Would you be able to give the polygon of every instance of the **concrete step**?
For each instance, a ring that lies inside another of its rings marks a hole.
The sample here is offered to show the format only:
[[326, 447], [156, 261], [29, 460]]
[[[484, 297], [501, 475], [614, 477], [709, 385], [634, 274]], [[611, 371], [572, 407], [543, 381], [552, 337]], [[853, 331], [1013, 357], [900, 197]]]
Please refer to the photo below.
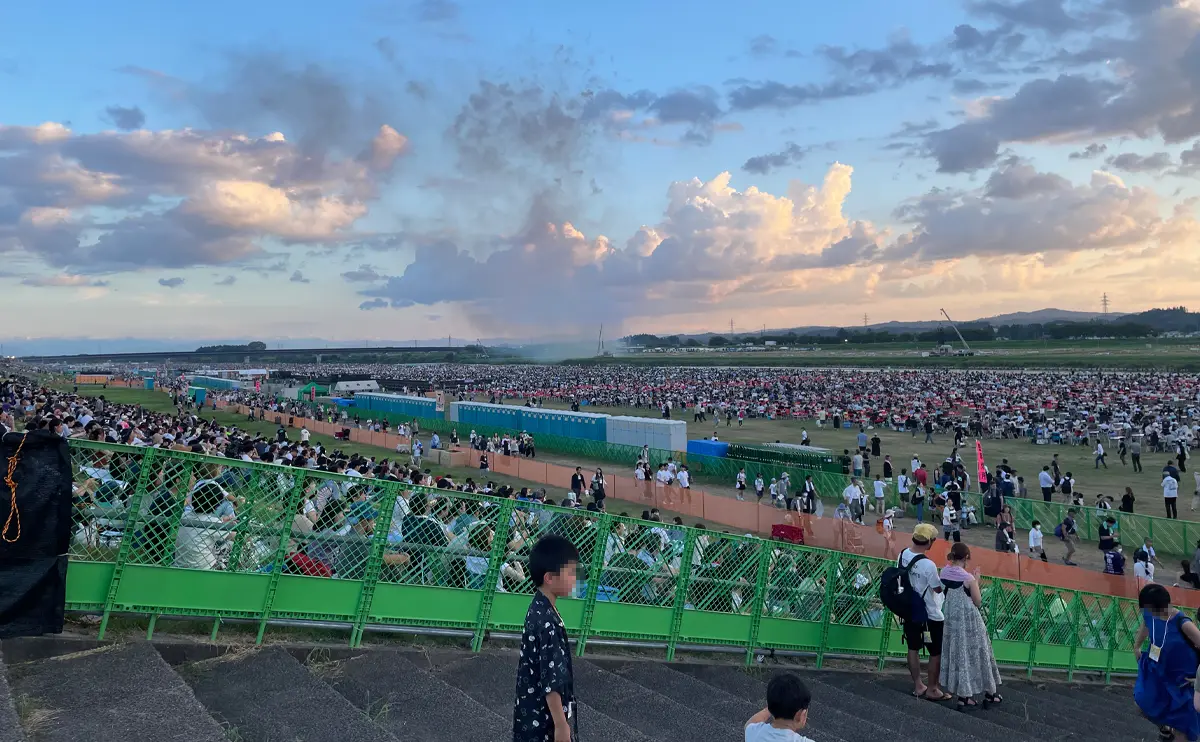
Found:
[[[999, 691], [1004, 701], [997, 705], [991, 705], [987, 708], [968, 709], [962, 712], [973, 718], [979, 718], [999, 726], [1006, 727], [1021, 735], [1042, 740], [1072, 740], [1093, 739], [1091, 732], [1087, 732], [1076, 722], [1062, 719], [1052, 701], [1037, 698], [1034, 703], [1018, 704], [1015, 698], [1010, 703], [1008, 695], [1009, 688], [1007, 684], [1002, 684]], [[882, 688], [903, 694], [911, 694], [912, 684], [910, 678], [894, 675], [886, 675], [879, 678], [876, 682]]]
[[635, 662], [618, 663], [594, 663], [649, 690], [658, 693], [678, 703], [718, 719], [742, 724], [764, 707], [765, 701], [761, 699], [756, 703], [707, 684], [697, 678], [672, 670], [669, 665], [655, 662]]
[[721, 740], [742, 738], [744, 719], [721, 719], [688, 707], [585, 660], [577, 660], [574, 664], [575, 685], [579, 696], [600, 712], [657, 740]]
[[140, 643], [112, 646], [8, 667], [13, 695], [22, 707], [22, 718], [28, 737], [39, 742], [78, 742], [82, 740], [120, 740], [124, 742], [228, 742], [225, 732], [195, 697], [190, 689], [149, 644]]
[[[927, 742], [954, 742], [958, 740], [978, 740], [982, 742], [1016, 742], [1031, 739], [980, 717], [957, 712], [952, 702], [938, 703], [916, 698], [909, 693], [889, 690], [875, 682], [879, 677], [876, 673], [823, 672], [809, 671], [798, 673], [810, 687], [820, 688], [822, 699], [848, 713], [857, 713], [873, 719], [887, 720], [888, 727], [905, 739], [921, 739]], [[814, 689], [814, 700], [818, 697]]]
[[[1009, 711], [1021, 712], [1026, 708], [1032, 709], [1030, 713], [1046, 723], [1068, 724], [1074, 730], [1085, 730], [1093, 739], [1114, 742], [1121, 740], [1157, 740], [1156, 727], [1144, 719], [1132, 699], [1132, 687], [1125, 687], [1122, 692], [1113, 691], [1111, 696], [1099, 696], [1091, 692], [1074, 689], [1068, 684], [1055, 682], [1037, 683], [1006, 680], [1001, 691]], [[1103, 720], [1098, 725], [1090, 720]]]
[[274, 742], [281, 739], [290, 742], [320, 742], [334, 738], [348, 742], [397, 742], [394, 738], [336, 692], [311, 674], [284, 649], [276, 647], [231, 654], [179, 667], [179, 672], [193, 688], [197, 696], [214, 715], [225, 723], [231, 734], [246, 742]]
[[0, 654], [0, 742], [26, 742], [26, 738], [22, 729], [13, 696], [7, 680], [7, 674], [2, 654]]
[[[440, 667], [435, 671], [439, 677], [465, 692], [473, 698], [499, 715], [511, 718], [514, 705], [516, 672], [518, 657], [514, 654], [485, 653], [464, 658], [459, 654], [456, 660]], [[584, 698], [578, 703], [580, 736], [591, 742], [651, 742], [649, 737], [596, 710]]]
[[[808, 725], [804, 733], [817, 742], [877, 742], [896, 738], [886, 717], [869, 718], [859, 713], [847, 713], [823, 700], [829, 693], [828, 689], [820, 689], [805, 681], [813, 695], [813, 702], [809, 712]], [[774, 671], [750, 673], [734, 667], [696, 664], [672, 665], [673, 671], [684, 673], [722, 691], [742, 698], [762, 708], [765, 704], [766, 692], [766, 682]]]
[[[351, 703], [364, 710], [401, 742], [457, 742], [462, 739], [477, 742], [506, 742], [512, 739], [512, 716], [498, 714], [466, 693], [397, 653], [389, 652], [371, 652], [358, 657], [312, 669]], [[512, 684], [515, 688], [515, 673]]]

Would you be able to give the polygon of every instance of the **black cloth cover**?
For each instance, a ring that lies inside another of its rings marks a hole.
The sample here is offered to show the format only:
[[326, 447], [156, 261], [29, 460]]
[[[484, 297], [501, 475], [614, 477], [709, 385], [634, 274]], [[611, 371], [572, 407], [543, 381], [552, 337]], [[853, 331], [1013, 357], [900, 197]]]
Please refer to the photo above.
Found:
[[9, 463], [24, 435], [29, 436], [20, 452], [13, 479], [17, 486], [16, 500], [21, 526], [18, 539], [15, 516], [0, 542], [0, 639], [62, 632], [63, 628], [68, 551], [71, 534], [72, 472], [67, 441], [45, 430], [25, 434], [9, 433], [0, 440], [0, 528], [9, 520], [12, 498], [6, 478]]

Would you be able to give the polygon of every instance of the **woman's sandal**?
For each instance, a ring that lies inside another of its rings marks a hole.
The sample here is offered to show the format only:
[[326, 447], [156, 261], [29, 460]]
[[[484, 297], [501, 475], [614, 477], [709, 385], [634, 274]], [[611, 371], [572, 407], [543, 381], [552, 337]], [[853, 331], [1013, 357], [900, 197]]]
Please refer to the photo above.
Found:
[[960, 711], [972, 708], [976, 708], [978, 705], [973, 698], [958, 697], [956, 707]]
[[1003, 698], [998, 692], [993, 694], [984, 694], [984, 706], [993, 705], [998, 705], [1003, 702]]

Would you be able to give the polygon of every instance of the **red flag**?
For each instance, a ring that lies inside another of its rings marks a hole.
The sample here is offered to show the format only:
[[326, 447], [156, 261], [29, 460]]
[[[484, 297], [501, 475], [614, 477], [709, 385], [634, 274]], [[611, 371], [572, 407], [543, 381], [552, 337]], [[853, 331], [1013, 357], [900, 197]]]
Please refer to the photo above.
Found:
[[984, 456], [981, 443], [977, 438], [976, 443], [976, 455], [978, 467], [978, 481], [982, 483], [987, 480], [987, 471], [984, 460]]

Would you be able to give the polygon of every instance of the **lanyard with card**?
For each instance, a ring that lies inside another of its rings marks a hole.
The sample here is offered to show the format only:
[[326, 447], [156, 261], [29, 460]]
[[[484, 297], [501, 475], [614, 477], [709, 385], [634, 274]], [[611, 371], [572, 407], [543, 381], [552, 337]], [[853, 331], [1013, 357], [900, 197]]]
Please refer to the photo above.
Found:
[[1154, 623], [1152, 619], [1150, 630], [1150, 637], [1151, 645], [1148, 654], [1149, 659], [1154, 662], [1158, 662], [1161, 654], [1162, 644], [1165, 644], [1167, 626], [1164, 623], [1164, 635], [1161, 643], [1155, 643], [1154, 638]]

